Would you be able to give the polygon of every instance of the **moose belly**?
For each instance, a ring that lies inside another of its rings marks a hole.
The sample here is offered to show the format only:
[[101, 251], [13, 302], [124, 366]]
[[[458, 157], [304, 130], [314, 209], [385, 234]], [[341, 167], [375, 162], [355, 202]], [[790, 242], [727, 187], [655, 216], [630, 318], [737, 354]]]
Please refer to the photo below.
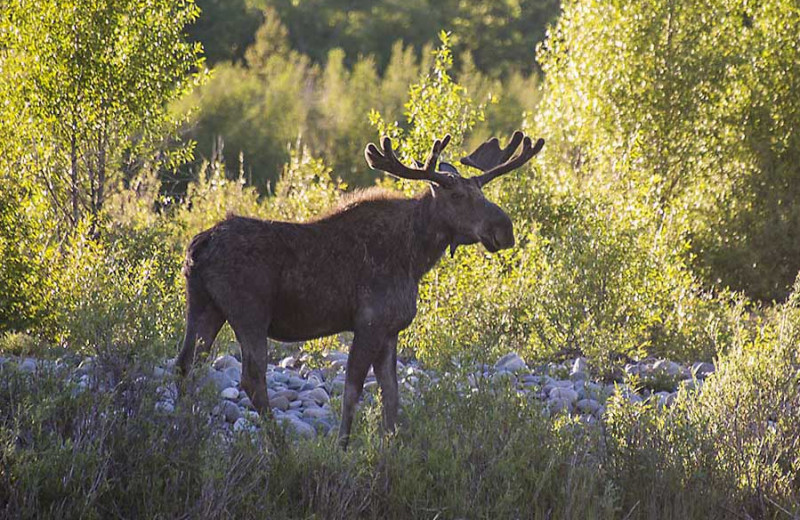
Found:
[[292, 294], [279, 298], [272, 313], [272, 317], [268, 333], [271, 338], [281, 341], [303, 341], [330, 335], [349, 330], [353, 330], [353, 311], [347, 303], [348, 298], [335, 294], [322, 295], [318, 294]]

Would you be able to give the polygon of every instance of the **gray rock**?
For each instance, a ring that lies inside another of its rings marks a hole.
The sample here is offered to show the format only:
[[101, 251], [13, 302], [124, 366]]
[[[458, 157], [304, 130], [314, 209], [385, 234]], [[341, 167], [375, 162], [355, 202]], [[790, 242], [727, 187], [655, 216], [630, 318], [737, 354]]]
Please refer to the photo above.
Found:
[[547, 405], [551, 412], [551, 413], [566, 412], [570, 412], [572, 407], [572, 403], [570, 400], [561, 398], [548, 399]]
[[225, 369], [224, 368], [224, 372], [229, 378], [237, 383], [241, 381], [241, 368], [239, 367], [232, 366]]
[[254, 407], [249, 397], [244, 397], [239, 400], [239, 406], [246, 409], [252, 410], [255, 408]]
[[217, 358], [213, 363], [213, 368], [220, 371], [224, 371], [231, 367], [237, 367], [241, 372], [241, 364], [234, 356], [230, 355], [222, 355]]
[[683, 380], [679, 383], [680, 387], [684, 388], [689, 391], [693, 391], [700, 390], [703, 384], [703, 381], [699, 379], [693, 379], [689, 378]]
[[556, 380], [552, 382], [553, 387], [566, 388], [574, 388], [575, 385], [573, 381], [569, 380]]
[[571, 374], [582, 373], [587, 374], [589, 370], [588, 363], [585, 358], [581, 357], [577, 357], [572, 365]]
[[309, 438], [314, 437], [316, 432], [312, 426], [296, 418], [293, 418], [288, 421], [289, 430], [302, 437]]
[[[178, 389], [176, 383], [172, 382], [157, 387], [156, 392], [157, 396], [162, 400], [168, 400], [173, 401], [177, 399], [178, 395]], [[87, 375], [85, 375], [81, 377], [81, 383], [82, 381], [87, 387], [91, 378]]]
[[253, 432], [257, 430], [257, 427], [249, 421], [244, 417], [241, 417], [235, 421], [233, 425], [233, 431], [238, 432], [246, 431]]
[[715, 372], [715, 368], [712, 363], [704, 362], [699, 362], [692, 365], [691, 374], [698, 378], [705, 378], [709, 375]]
[[498, 385], [505, 384], [510, 382], [514, 382], [516, 378], [512, 372], [503, 369], [497, 372], [492, 375], [492, 380], [493, 384]]
[[283, 368], [294, 368], [297, 360], [295, 356], [288, 356], [286, 357], [280, 361], [279, 365]]
[[298, 390], [302, 388], [305, 383], [305, 381], [304, 380], [300, 378], [292, 375], [287, 383], [287, 386], [291, 389]]
[[655, 398], [657, 399], [657, 404], [659, 408], [670, 406], [674, 400], [676, 394], [664, 391], [660, 391], [655, 394]]
[[235, 423], [241, 416], [241, 411], [237, 405], [230, 401], [223, 401], [220, 405], [220, 413], [224, 416], [226, 421], [231, 423]]
[[164, 368], [156, 366], [153, 370], [153, 377], [156, 379], [163, 379], [167, 374], [168, 373]]
[[272, 372], [274, 373], [270, 374], [269, 379], [270, 380], [276, 383], [287, 383], [289, 380], [289, 375], [282, 372]]
[[36, 359], [32, 358], [26, 358], [23, 362], [19, 364], [19, 371], [26, 373], [32, 373], [36, 371], [38, 367], [38, 363]]
[[337, 378], [330, 383], [330, 392], [333, 394], [341, 394], [344, 390], [345, 382], [344, 378]]
[[570, 388], [556, 387], [551, 390], [548, 397], [552, 400], [556, 400], [561, 399], [568, 401], [570, 403], [574, 403], [578, 398], [578, 393], [574, 390]]
[[317, 407], [309, 408], [303, 410], [303, 416], [306, 417], [318, 419], [322, 418], [326, 418], [331, 415], [331, 411], [328, 409]]
[[290, 409], [298, 409], [302, 407], [303, 403], [302, 401], [298, 400], [292, 400], [289, 405]]
[[495, 370], [505, 370], [511, 372], [518, 372], [527, 370], [527, 366], [524, 360], [516, 353], [509, 353], [498, 360], [495, 364]]
[[239, 392], [237, 388], [233, 387], [229, 387], [222, 390], [220, 394], [223, 399], [232, 400], [236, 400], [239, 396]]
[[581, 399], [576, 404], [576, 408], [582, 413], [587, 414], [591, 414], [595, 412], [600, 406], [598, 402], [592, 399]]
[[642, 371], [641, 367], [637, 364], [630, 364], [630, 363], [625, 365], [624, 370], [628, 375], [640, 375]]
[[167, 414], [173, 413], [174, 409], [174, 403], [167, 401], [158, 401], [155, 405], [156, 411]]
[[289, 409], [290, 403], [286, 397], [282, 396], [276, 396], [270, 400], [270, 404], [271, 408], [280, 410], [285, 411]]
[[655, 362], [653, 366], [653, 371], [664, 373], [671, 376], [675, 376], [679, 374], [681, 370], [681, 366], [676, 363], [668, 360], [660, 360]]
[[580, 381], [584, 381], [588, 379], [588, 377], [587, 373], [580, 371], [573, 371], [569, 376], [571, 381], [575, 382]]
[[295, 390], [288, 389], [286, 390], [282, 390], [275, 393], [275, 397], [284, 397], [290, 402], [298, 399], [298, 392]]
[[235, 386], [235, 382], [229, 377], [224, 373], [215, 370], [211, 370], [208, 375], [205, 379], [206, 384], [212, 383], [216, 386], [218, 391], [222, 392], [221, 391], [227, 388]]
[[94, 367], [94, 358], [88, 357], [81, 361], [81, 362], [78, 366], [76, 372], [81, 375], [90, 373]]

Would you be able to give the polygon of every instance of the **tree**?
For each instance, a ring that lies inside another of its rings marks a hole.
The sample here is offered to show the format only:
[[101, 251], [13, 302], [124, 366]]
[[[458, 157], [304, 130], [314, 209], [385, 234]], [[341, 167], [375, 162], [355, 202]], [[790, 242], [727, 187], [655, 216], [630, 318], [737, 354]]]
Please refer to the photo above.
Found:
[[184, 93], [201, 79], [201, 45], [185, 42], [184, 27], [197, 18], [199, 11], [192, 0], [8, 0], [0, 14], [0, 56], [4, 86], [0, 88], [3, 100], [35, 125], [38, 131], [28, 143], [40, 162], [38, 177], [67, 227], [74, 229], [86, 214], [91, 218], [91, 232], [95, 233], [110, 188], [121, 180], [130, 179], [138, 170], [185, 157], [179, 153], [168, 154], [163, 139], [174, 122], [167, 111], [167, 104]]
[[620, 199], [658, 208], [664, 231], [689, 239], [696, 266], [712, 285], [717, 282], [763, 300], [785, 298], [800, 267], [800, 244], [795, 235], [800, 226], [800, 172], [797, 165], [800, 146], [800, 44], [797, 38], [800, 16], [795, 0], [775, 0], [754, 5], [738, 0], [649, 0], [645, 2], [574, 0], [565, 3], [563, 14], [539, 53], [545, 76], [546, 97], [535, 125], [551, 138], [545, 153], [551, 171], [560, 172], [561, 182], [617, 194]]

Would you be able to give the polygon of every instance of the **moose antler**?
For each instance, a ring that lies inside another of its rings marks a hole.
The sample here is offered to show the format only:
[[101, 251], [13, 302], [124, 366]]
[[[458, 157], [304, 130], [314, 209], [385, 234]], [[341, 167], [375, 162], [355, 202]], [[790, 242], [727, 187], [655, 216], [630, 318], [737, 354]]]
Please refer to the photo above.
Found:
[[[541, 150], [544, 144], [544, 139], [538, 139], [535, 145], [532, 145], [532, 141], [520, 131], [516, 131], [507, 146], [501, 149], [497, 138], [492, 138], [481, 145], [470, 155], [461, 159], [463, 164], [477, 168], [485, 173], [475, 178], [481, 187], [499, 176], [519, 168], [527, 162]], [[522, 141], [522, 151], [513, 160], [511, 157], [519, 146]]]
[[422, 167], [416, 168], [408, 167], [399, 161], [393, 151], [390, 137], [384, 137], [382, 141], [383, 153], [379, 150], [377, 146], [371, 143], [365, 148], [365, 157], [370, 167], [374, 169], [383, 171], [397, 177], [413, 180], [425, 180], [442, 185], [452, 184], [452, 177], [445, 173], [439, 172], [436, 168], [440, 154], [450, 141], [451, 137], [448, 133], [442, 140], [435, 140], [428, 158]]

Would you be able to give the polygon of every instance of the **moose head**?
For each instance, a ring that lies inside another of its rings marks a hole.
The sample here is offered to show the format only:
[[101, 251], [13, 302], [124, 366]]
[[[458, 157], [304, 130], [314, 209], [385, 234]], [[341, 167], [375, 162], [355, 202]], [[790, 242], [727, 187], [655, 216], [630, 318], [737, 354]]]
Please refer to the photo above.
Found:
[[[398, 178], [431, 182], [433, 196], [436, 202], [435, 218], [449, 231], [451, 257], [459, 245], [467, 245], [479, 242], [491, 253], [514, 246], [513, 223], [503, 210], [484, 196], [482, 188], [496, 178], [521, 167], [542, 149], [545, 140], [539, 138], [534, 146], [530, 138], [517, 130], [505, 148], [501, 148], [496, 137], [485, 142], [469, 155], [461, 159], [462, 164], [476, 168], [484, 173], [474, 177], [463, 177], [454, 165], [446, 162], [439, 162], [439, 157], [452, 138], [448, 134], [441, 140], [436, 140], [425, 163], [418, 163], [413, 168], [402, 164], [395, 155], [390, 138], [386, 137], [382, 140], [382, 151], [371, 142], [366, 148], [365, 157], [371, 168], [386, 172]], [[519, 147], [522, 142], [522, 150], [516, 157], [512, 157]]]

